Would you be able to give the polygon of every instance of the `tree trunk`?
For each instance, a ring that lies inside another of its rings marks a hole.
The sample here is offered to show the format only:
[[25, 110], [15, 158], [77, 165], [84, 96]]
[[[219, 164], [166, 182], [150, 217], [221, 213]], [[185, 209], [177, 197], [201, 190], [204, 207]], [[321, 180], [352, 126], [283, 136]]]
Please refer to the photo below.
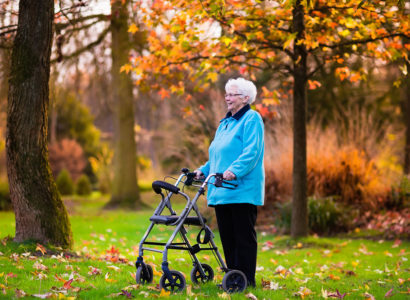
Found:
[[298, 45], [298, 41], [304, 38], [305, 25], [304, 24], [304, 8], [300, 0], [297, 0], [293, 10], [293, 31], [298, 33], [294, 43], [294, 77], [293, 98], [294, 102], [293, 117], [294, 134], [293, 155], [293, 191], [292, 208], [291, 231], [291, 237], [307, 236], [308, 232], [307, 195], [307, 166], [306, 143], [306, 127], [307, 105], [306, 91], [307, 73], [307, 51], [303, 44]]
[[19, 18], [16, 36], [13, 47], [9, 87], [7, 114], [7, 134], [6, 139], [7, 169], [10, 188], [10, 194], [15, 213], [16, 223], [16, 232], [15, 241], [35, 240], [44, 244], [49, 243], [67, 248], [72, 245], [72, 236], [70, 224], [66, 210], [59, 195], [51, 173], [48, 161], [47, 135], [49, 96], [50, 58], [53, 34], [54, 0], [21, 0], [19, 4]]
[[404, 119], [406, 131], [405, 147], [404, 154], [404, 174], [409, 175], [410, 175], [410, 74], [409, 76], [410, 68], [410, 63], [406, 62], [407, 68], [407, 72], [408, 72], [406, 76], [407, 79], [404, 84], [404, 90], [403, 94], [404, 100], [404, 105], [405, 109], [404, 114]]
[[127, 5], [130, 1], [115, 0], [111, 2], [111, 24], [112, 46], [112, 101], [114, 113], [114, 137], [115, 141], [114, 166], [114, 175], [112, 193], [112, 197], [106, 207], [128, 207], [137, 208], [141, 206], [141, 202], [137, 183], [136, 164], [136, 147], [134, 131], [133, 84], [129, 75], [124, 72], [119, 73], [121, 66], [129, 62], [128, 57], [130, 49], [130, 41], [128, 32], [128, 9]]

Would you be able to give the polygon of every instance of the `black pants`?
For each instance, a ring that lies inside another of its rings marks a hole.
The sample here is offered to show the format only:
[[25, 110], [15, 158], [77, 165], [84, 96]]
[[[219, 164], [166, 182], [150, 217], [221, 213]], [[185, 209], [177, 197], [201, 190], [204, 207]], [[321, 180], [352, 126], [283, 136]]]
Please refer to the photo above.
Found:
[[255, 229], [255, 225], [257, 214], [257, 208], [255, 205], [243, 203], [245, 204], [237, 204], [215, 205], [215, 211], [219, 230], [225, 257], [226, 262], [228, 269], [234, 269], [242, 271], [246, 276], [248, 281], [248, 285], [255, 286], [255, 277], [257, 254], [257, 238]]

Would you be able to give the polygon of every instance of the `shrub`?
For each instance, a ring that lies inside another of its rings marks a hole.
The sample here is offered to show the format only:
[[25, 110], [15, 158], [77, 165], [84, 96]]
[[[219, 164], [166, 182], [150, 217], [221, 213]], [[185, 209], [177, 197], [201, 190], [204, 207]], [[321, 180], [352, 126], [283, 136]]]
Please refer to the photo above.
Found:
[[61, 195], [72, 195], [74, 191], [74, 185], [71, 177], [69, 172], [65, 169], [63, 169], [59, 174], [56, 181], [57, 187]]
[[[348, 230], [352, 226], [350, 225], [352, 218], [352, 210], [348, 209], [342, 210], [334, 200], [332, 197], [320, 198], [310, 197], [308, 200], [308, 224], [310, 231], [321, 235], [326, 234], [331, 234]], [[291, 200], [286, 202], [276, 204], [275, 219], [275, 225], [280, 228], [286, 233], [289, 232], [291, 226], [292, 206]], [[343, 215], [343, 211], [348, 214]]]
[[309, 155], [308, 164], [308, 195], [316, 195], [320, 197], [338, 196], [337, 201], [346, 205], [353, 205], [359, 208], [363, 211], [368, 210], [377, 210], [384, 205], [389, 193], [389, 188], [384, 182], [380, 172], [377, 168], [372, 160], [368, 159], [364, 153], [355, 149], [343, 148], [331, 153], [327, 153], [315, 152]]
[[7, 182], [0, 182], [0, 211], [11, 210], [12, 208], [11, 199], [10, 197], [9, 186]]
[[76, 194], [81, 195], [90, 195], [92, 191], [91, 184], [89, 179], [87, 175], [83, 174], [78, 179], [76, 185]]
[[59, 142], [54, 144], [49, 145], [49, 159], [51, 168], [54, 176], [58, 174], [64, 169], [68, 170], [73, 179], [73, 180], [77, 180], [81, 175], [87, 163], [86, 159], [85, 159], [83, 150], [79, 143], [74, 140], [68, 139], [64, 139]]
[[97, 175], [98, 181], [98, 188], [100, 192], [105, 194], [111, 192], [111, 184], [113, 175], [112, 170], [113, 152], [107, 144], [103, 144], [99, 153], [94, 157], [89, 158], [90, 163], [93, 173]]
[[309, 227], [314, 233], [321, 234], [329, 234], [341, 231], [347, 230], [347, 224], [344, 224], [343, 219], [342, 211], [331, 197], [323, 198], [315, 198], [313, 197], [308, 199], [308, 219]]
[[385, 204], [386, 209], [399, 211], [403, 209], [407, 206], [407, 208], [409, 208], [410, 202], [410, 179], [405, 176], [403, 176], [398, 186], [396, 187], [392, 187], [391, 192]]

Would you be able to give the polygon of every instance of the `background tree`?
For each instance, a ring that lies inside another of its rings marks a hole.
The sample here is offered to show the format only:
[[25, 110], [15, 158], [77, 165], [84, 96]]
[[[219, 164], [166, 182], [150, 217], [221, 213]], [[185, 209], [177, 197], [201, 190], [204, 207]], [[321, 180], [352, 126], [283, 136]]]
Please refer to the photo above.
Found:
[[10, 189], [10, 193], [16, 217], [16, 231], [15, 240], [19, 242], [30, 239], [65, 247], [70, 247], [72, 243], [72, 237], [70, 225], [67, 213], [58, 193], [48, 164], [47, 134], [49, 95], [50, 60], [53, 32], [54, 0], [35, 1], [21, 0], [19, 4], [19, 17], [17, 31], [13, 46], [8, 98], [6, 147], [7, 155], [7, 167]]
[[[62, 80], [59, 75], [60, 70], [67, 78], [67, 73], [73, 73], [74, 83], [70, 86], [78, 98], [84, 98], [84, 90], [85, 88], [89, 96], [93, 87], [95, 93], [95, 82], [100, 79], [96, 75], [111, 70], [111, 76], [105, 74], [105, 81], [110, 83], [100, 86], [101, 94], [98, 100], [92, 102], [104, 107], [105, 118], [109, 119], [108, 131], [114, 130], [112, 135], [115, 150], [113, 194], [109, 206], [141, 206], [141, 201], [139, 196], [136, 171], [137, 164], [134, 125], [134, 100], [133, 89], [135, 89], [129, 76], [124, 73], [120, 75], [120, 67], [127, 61], [130, 48], [129, 34], [126, 33], [130, 16], [129, 12], [131, 1], [107, 1], [107, 7], [111, 4], [111, 13], [94, 12], [90, 7], [99, 2], [94, 0], [84, 1], [64, 0], [58, 2], [54, 20], [56, 31], [56, 41], [51, 62], [59, 67], [54, 69], [55, 80]], [[58, 110], [51, 109], [51, 141], [54, 141], [56, 125], [53, 120], [58, 120]], [[10, 33], [12, 39], [14, 27], [11, 25], [0, 28], [0, 36]], [[81, 72], [81, 66], [86, 62], [90, 74]], [[106, 47], [111, 49], [111, 55], [107, 54]], [[84, 88], [84, 81], [92, 82]], [[89, 149], [85, 149], [86, 153], [90, 154]], [[110, 128], [113, 122], [115, 128]], [[66, 77], [63, 84], [67, 84]], [[76, 140], [82, 144], [81, 140]], [[93, 69], [95, 73], [91, 74]]]
[[[306, 166], [306, 135], [307, 85], [314, 88], [321, 84], [308, 79], [318, 70], [330, 62], [337, 62], [341, 65], [334, 71], [342, 80], [347, 79], [353, 81], [365, 80], [365, 74], [361, 71], [351, 71], [348, 67], [349, 54], [351, 49], [355, 50], [354, 55], [366, 55], [382, 61], [396, 60], [401, 57], [407, 57], [407, 46], [401, 39], [409, 34], [409, 21], [393, 2], [378, 1], [366, 2], [357, 0], [343, 1], [328, 1], [288, 0], [283, 1], [191, 1], [187, 3], [178, 1], [156, 1], [148, 8], [143, 27], [152, 28], [148, 39], [150, 46], [150, 54], [133, 59], [134, 72], [140, 76], [136, 84], [143, 85], [148, 83], [147, 77], [161, 78], [170, 85], [170, 90], [178, 94], [185, 94], [184, 75], [196, 82], [198, 89], [208, 86], [210, 82], [215, 82], [219, 72], [228, 72], [234, 69], [239, 69], [240, 73], [255, 80], [260, 70], [269, 70], [272, 75], [270, 81], [289, 81], [293, 87], [293, 117], [294, 141], [292, 237], [307, 235]], [[281, 100], [281, 94], [278, 89], [273, 91], [263, 90], [263, 105], [268, 106]], [[158, 87], [160, 93], [164, 94], [164, 88]], [[382, 28], [384, 24], [390, 24], [388, 28]]]
[[114, 175], [111, 200], [106, 206], [111, 207], [121, 206], [134, 207], [141, 206], [141, 202], [137, 183], [136, 158], [136, 150], [134, 124], [133, 84], [129, 75], [124, 72], [120, 72], [121, 67], [128, 62], [129, 52], [131, 47], [128, 30], [128, 5], [129, 1], [116, 0], [111, 2], [111, 23], [110, 27], [112, 42], [112, 64], [111, 73], [112, 79], [111, 83], [112, 101], [111, 99], [115, 117], [114, 120], [114, 141], [115, 145], [114, 158]]

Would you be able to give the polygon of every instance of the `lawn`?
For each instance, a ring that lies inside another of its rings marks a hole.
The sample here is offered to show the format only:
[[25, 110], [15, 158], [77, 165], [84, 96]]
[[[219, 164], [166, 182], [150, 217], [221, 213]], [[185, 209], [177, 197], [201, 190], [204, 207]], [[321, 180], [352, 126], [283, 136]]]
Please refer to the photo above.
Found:
[[[181, 271], [186, 276], [187, 287], [183, 292], [173, 295], [160, 291], [158, 283], [161, 276], [161, 254], [150, 252], [144, 252], [144, 259], [154, 267], [154, 283], [144, 286], [135, 284], [135, 261], [138, 254], [138, 244], [148, 225], [153, 209], [135, 212], [131, 211], [105, 211], [101, 209], [108, 198], [97, 195], [84, 199], [75, 197], [64, 199], [69, 211], [75, 243], [72, 253], [63, 253], [58, 249], [47, 249], [35, 243], [15, 244], [10, 237], [14, 235], [14, 215], [10, 212], [0, 212], [0, 299], [11, 299], [24, 296], [28, 298], [87, 299], [102, 299], [106, 297], [135, 298], [145, 298], [168, 297], [176, 299], [215, 299], [219, 298], [232, 299], [295, 299], [299, 298], [310, 299], [338, 298], [353, 299], [410, 299], [410, 284], [409, 241], [386, 241], [377, 239], [367, 240], [352, 236], [348, 238], [325, 238], [313, 236], [297, 240], [293, 240], [287, 236], [277, 236], [262, 232], [258, 233], [259, 248], [257, 274], [257, 287], [248, 289], [242, 294], [226, 294], [216, 286], [222, 279], [224, 274], [218, 270], [217, 262], [210, 252], [201, 251], [198, 255], [201, 261], [212, 266], [215, 272], [214, 282], [199, 286], [193, 285], [190, 279], [192, 265], [189, 255], [184, 252], [170, 250], [169, 259], [170, 269]], [[151, 240], [164, 241], [170, 236], [172, 228], [162, 226], [153, 231]], [[143, 193], [145, 203], [156, 206], [153, 192]], [[188, 227], [188, 237], [194, 242], [198, 231], [196, 227]], [[218, 233], [215, 232], [217, 245], [220, 246]], [[177, 203], [176, 207], [182, 207], [183, 203]]]

